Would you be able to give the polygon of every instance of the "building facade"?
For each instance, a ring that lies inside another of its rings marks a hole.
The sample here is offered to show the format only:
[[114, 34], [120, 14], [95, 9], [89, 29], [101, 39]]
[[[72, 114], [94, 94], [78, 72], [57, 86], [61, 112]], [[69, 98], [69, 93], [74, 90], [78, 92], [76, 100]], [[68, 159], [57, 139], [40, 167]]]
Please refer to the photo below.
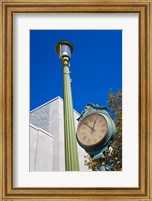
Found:
[[[64, 128], [63, 105], [63, 99], [60, 97], [56, 97], [56, 98], [46, 103], [35, 109], [30, 112], [30, 171], [65, 171], [65, 160], [64, 137]], [[77, 144], [78, 148], [79, 163], [80, 167], [80, 171], [89, 171], [87, 166], [84, 165], [85, 156], [88, 154]], [[74, 110], [75, 127], [77, 128], [78, 123], [77, 118], [81, 115], [78, 113]]]

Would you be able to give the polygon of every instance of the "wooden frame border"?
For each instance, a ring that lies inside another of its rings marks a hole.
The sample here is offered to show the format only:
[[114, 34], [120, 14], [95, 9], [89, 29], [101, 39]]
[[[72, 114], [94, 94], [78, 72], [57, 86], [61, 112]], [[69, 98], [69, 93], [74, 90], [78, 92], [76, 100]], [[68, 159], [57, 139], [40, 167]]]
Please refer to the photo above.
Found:
[[[1, 200], [8, 200], [13, 201], [22, 200], [26, 201], [27, 200], [35, 201], [39, 199], [43, 201], [44, 200], [121, 200], [119, 201], [132, 200], [145, 201], [152, 200], [152, 192], [150, 189], [152, 182], [152, 174], [150, 174], [150, 169], [152, 172], [152, 156], [149, 154], [152, 153], [152, 139], [151, 141], [152, 115], [151, 105], [152, 97], [151, 93], [152, 87], [152, 50], [150, 33], [152, 26], [151, 22], [152, 18], [152, 0], [107, 0], [109, 1], [101, 0], [89, 0], [85, 1], [81, 0], [73, 0], [72, 2], [69, 0], [28, 0], [0, 0], [0, 47], [0, 90], [1, 94], [0, 101], [0, 196]], [[13, 188], [13, 14], [16, 13], [139, 13], [139, 188]]]

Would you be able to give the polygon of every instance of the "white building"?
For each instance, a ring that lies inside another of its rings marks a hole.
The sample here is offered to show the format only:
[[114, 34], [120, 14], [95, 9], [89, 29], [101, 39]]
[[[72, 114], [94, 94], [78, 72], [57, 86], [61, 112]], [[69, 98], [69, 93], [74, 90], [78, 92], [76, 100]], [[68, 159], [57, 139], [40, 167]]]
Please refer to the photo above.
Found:
[[[50, 101], [31, 111], [30, 116], [30, 171], [65, 171], [65, 161], [64, 138], [64, 130], [63, 107], [63, 99], [59, 97], [56, 98]], [[89, 168], [84, 165], [84, 156], [88, 154], [78, 145], [78, 153], [79, 159], [80, 171], [90, 171], [87, 169]], [[78, 123], [77, 118], [81, 115], [74, 110], [75, 125], [77, 126]]]

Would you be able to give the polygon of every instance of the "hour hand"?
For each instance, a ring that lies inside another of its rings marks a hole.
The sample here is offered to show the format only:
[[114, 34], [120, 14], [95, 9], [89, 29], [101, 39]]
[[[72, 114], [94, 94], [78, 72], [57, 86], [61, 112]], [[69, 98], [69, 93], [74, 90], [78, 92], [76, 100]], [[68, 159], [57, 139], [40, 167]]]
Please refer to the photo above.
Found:
[[91, 129], [91, 130], [95, 131], [95, 129], [93, 128], [85, 122], [83, 123]]

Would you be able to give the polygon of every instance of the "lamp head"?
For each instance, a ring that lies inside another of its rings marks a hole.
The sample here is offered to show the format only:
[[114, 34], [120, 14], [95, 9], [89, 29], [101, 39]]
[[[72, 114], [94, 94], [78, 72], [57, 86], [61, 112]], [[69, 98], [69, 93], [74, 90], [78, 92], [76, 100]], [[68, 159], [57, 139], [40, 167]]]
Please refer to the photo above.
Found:
[[58, 55], [61, 61], [63, 57], [68, 57], [70, 60], [71, 56], [71, 55], [73, 51], [73, 47], [71, 43], [67, 41], [63, 40], [63, 41], [58, 42], [56, 46], [56, 52]]

